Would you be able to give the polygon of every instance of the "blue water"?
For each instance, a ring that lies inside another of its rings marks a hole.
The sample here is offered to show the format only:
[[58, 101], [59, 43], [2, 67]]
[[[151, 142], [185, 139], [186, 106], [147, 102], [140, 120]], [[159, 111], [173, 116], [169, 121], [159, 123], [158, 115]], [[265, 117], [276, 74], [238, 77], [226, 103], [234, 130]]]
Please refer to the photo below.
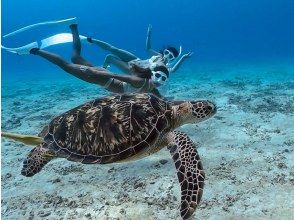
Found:
[[[39, 22], [74, 17], [78, 18], [80, 32], [85, 35], [108, 41], [120, 47], [126, 48], [141, 57], [146, 56], [145, 49], [145, 37], [148, 24], [153, 24], [153, 48], [159, 49], [168, 44], [177, 46], [182, 44], [185, 51], [194, 51], [193, 63], [214, 62], [246, 62], [265, 61], [267, 62], [289, 60], [293, 61], [294, 47], [293, 13], [294, 7], [294, 2], [290, 0], [277, 1], [273, 0], [219, 1], [212, 0], [202, 1], [187, 0], [183, 1], [157, 1], [153, 0], [149, 1], [95, 1], [85, 0], [82, 4], [78, 1], [50, 1], [42, 3], [38, 0], [24, 1], [15, 1], [3, 0], [2, 5], [2, 35], [27, 25]], [[35, 30], [29, 31], [12, 38], [3, 40], [2, 44], [13, 47], [52, 35], [61, 31], [69, 31], [64, 28], [42, 28]], [[17, 57], [7, 53], [3, 53], [3, 72], [18, 70], [14, 63], [19, 61], [22, 71], [31, 70], [37, 63], [44, 68], [51, 68], [46, 62], [38, 61], [29, 57]], [[94, 48], [85, 48], [85, 55], [98, 64], [102, 63], [102, 52]], [[52, 49], [68, 55], [70, 50], [66, 46]]]
[[[129, 51], [144, 59], [149, 57], [144, 47], [148, 25], [152, 23], [152, 47], [158, 51], [168, 44], [178, 48], [181, 44], [184, 52], [194, 52], [193, 56], [185, 62], [177, 72], [172, 74], [167, 85], [159, 89], [163, 95], [177, 99], [207, 98], [214, 101], [218, 106], [217, 117], [202, 125], [193, 125], [182, 128], [194, 141], [201, 144], [199, 151], [203, 159], [209, 181], [204, 192], [203, 207], [196, 211], [200, 219], [217, 219], [220, 215], [224, 219], [235, 218], [268, 219], [273, 216], [281, 216], [274, 207], [283, 208], [288, 207], [280, 219], [288, 219], [292, 205], [288, 205], [293, 197], [293, 157], [294, 142], [293, 138], [294, 108], [294, 1], [290, 0], [224, 0], [220, 1], [214, 0], [199, 1], [195, 0], [126, 0], [122, 1], [112, 0], [105, 1], [89, 0], [53, 0], [43, 1], [37, 0], [21, 1], [2, 0], [2, 36], [22, 27], [39, 22], [77, 17], [80, 34], [103, 40]], [[95, 171], [91, 167], [60, 162], [49, 163], [48, 168], [42, 171], [40, 175], [31, 179], [20, 176], [22, 161], [30, 150], [5, 140], [2, 150], [2, 217], [6, 219], [37, 219], [41, 217], [40, 210], [50, 211], [52, 219], [59, 217], [70, 218], [65, 212], [73, 215], [72, 219], [85, 217], [89, 211], [94, 219], [105, 219], [106, 214], [96, 214], [110, 212], [110, 216], [131, 219], [126, 215], [118, 215], [113, 204], [99, 207], [107, 201], [108, 192], [107, 188], [111, 187], [110, 198], [122, 194], [119, 190], [125, 177], [130, 182], [136, 178], [136, 167], [128, 173], [129, 165], [124, 165], [122, 173], [109, 167]], [[54, 117], [86, 101], [109, 94], [100, 87], [77, 79], [47, 61], [32, 55], [20, 56], [1, 50], [2, 103], [2, 130], [30, 134], [36, 134]], [[172, 203], [162, 210], [162, 204], [154, 202], [153, 206], [143, 200], [134, 200], [147, 191], [160, 201], [161, 193], [168, 189], [153, 191], [147, 187], [131, 196], [132, 205], [137, 207], [152, 219], [169, 219], [179, 215], [178, 209], [179, 201], [168, 200]], [[1, 44], [7, 47], [17, 47], [62, 32], [70, 32], [68, 27], [61, 26], [51, 26], [33, 29], [9, 38], [2, 39]], [[162, 167], [151, 163], [157, 163], [154, 158], [138, 164], [138, 172], [144, 173], [141, 182], [164, 180], [177, 182], [172, 162], [167, 163], [168, 167], [157, 170], [159, 179], [152, 176], [155, 167]], [[93, 45], [83, 45], [82, 54], [97, 66], [102, 65], [106, 52]], [[58, 200], [57, 195], [77, 202], [82, 214], [77, 217], [66, 203], [48, 203], [48, 197]], [[71, 43], [52, 47], [47, 50], [57, 53], [69, 61], [71, 54]], [[273, 195], [271, 186], [281, 193], [278, 202], [262, 203]], [[222, 207], [223, 201], [229, 195], [237, 201], [232, 206]], [[252, 191], [243, 188], [250, 178], [260, 182], [252, 183]], [[228, 163], [233, 165], [224, 171], [217, 166]], [[87, 203], [91, 212], [79, 203], [82, 197]], [[274, 178], [284, 174], [284, 182], [275, 182]], [[75, 195], [75, 189], [81, 189], [86, 197]], [[220, 172], [236, 177], [235, 181], [226, 176], [218, 176]], [[180, 190], [172, 185], [171, 195]], [[116, 206], [126, 209], [128, 203]], [[281, 163], [285, 164], [286, 168], [276, 168]], [[73, 174], [64, 174], [65, 170], [71, 170]], [[91, 195], [96, 190], [103, 195]], [[113, 172], [113, 180], [106, 174]], [[74, 169], [86, 170], [82, 174]], [[165, 186], [165, 182], [158, 182], [160, 186]], [[159, 159], [171, 158], [160, 155]], [[40, 207], [36, 201], [40, 204], [51, 204]], [[150, 215], [146, 210], [155, 210]], [[221, 192], [223, 185], [229, 186]], [[241, 170], [243, 163], [246, 170]], [[92, 196], [96, 203], [91, 202]], [[104, 175], [97, 175], [98, 171]], [[251, 195], [253, 201], [248, 200]]]

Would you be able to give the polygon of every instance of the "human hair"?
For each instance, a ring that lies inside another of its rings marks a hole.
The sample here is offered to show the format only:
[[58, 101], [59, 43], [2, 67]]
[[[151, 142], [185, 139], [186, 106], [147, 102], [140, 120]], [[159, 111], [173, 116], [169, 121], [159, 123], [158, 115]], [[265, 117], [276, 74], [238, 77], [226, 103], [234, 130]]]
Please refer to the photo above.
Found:
[[166, 49], [172, 52], [174, 56], [174, 57], [178, 57], [179, 53], [177, 49], [174, 47], [170, 46], [169, 45]]
[[175, 58], [179, 56], [179, 52], [175, 47], [171, 46], [166, 46], [168, 47], [164, 47], [164, 49], [162, 49], [158, 52], [163, 55], [163, 51], [166, 49], [173, 53], [173, 54]]
[[167, 67], [163, 66], [156, 66], [156, 68], [155, 66], [153, 70], [156, 71], [160, 71], [166, 74], [168, 78], [169, 76], [169, 71]]
[[151, 69], [150, 68], [146, 68], [133, 64], [132, 63], [131, 68], [132, 72], [137, 76], [141, 78], [144, 78], [151, 79], [152, 73]]

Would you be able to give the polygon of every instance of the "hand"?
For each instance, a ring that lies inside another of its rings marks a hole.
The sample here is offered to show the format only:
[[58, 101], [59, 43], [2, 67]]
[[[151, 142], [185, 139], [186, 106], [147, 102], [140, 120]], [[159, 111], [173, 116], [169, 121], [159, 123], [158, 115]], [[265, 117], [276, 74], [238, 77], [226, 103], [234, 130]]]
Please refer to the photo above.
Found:
[[193, 52], [189, 52], [189, 53], [183, 55], [182, 57], [184, 58], [188, 58], [192, 56], [193, 54]]

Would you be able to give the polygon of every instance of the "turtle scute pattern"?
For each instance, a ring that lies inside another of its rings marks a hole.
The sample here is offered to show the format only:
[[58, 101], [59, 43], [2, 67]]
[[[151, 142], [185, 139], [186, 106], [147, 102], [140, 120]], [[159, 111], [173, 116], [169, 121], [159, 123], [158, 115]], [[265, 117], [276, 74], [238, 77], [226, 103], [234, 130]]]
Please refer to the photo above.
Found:
[[123, 95], [111, 96], [92, 101], [71, 110], [52, 120], [49, 126], [48, 133], [43, 140], [51, 143], [50, 148], [57, 153], [58, 156], [64, 157], [70, 160], [79, 161], [83, 163], [108, 163], [122, 160], [134, 155], [151, 147], [158, 139], [159, 135], [170, 125], [171, 108], [169, 104], [162, 100], [152, 95], [142, 94], [127, 94]]

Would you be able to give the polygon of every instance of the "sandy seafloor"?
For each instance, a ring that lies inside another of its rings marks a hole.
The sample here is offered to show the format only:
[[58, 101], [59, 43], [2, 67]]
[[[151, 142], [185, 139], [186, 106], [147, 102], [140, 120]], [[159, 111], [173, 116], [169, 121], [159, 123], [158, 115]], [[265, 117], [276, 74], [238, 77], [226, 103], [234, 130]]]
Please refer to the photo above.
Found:
[[[293, 219], [294, 213], [294, 103], [294, 67], [287, 65], [236, 65], [229, 68], [222, 67], [208, 68], [191, 68], [187, 65], [171, 77], [169, 84], [162, 89], [167, 96], [174, 96], [175, 100], [204, 98], [214, 101], [219, 108], [215, 117], [199, 124], [186, 125], [178, 129], [187, 133], [198, 144], [198, 151], [202, 159], [206, 175], [204, 194], [201, 204], [194, 214], [192, 219]], [[154, 219], [179, 219], [180, 190], [173, 162], [168, 151], [164, 149], [154, 155], [138, 161], [121, 164], [99, 165], [85, 165], [60, 159], [53, 160], [38, 174], [31, 178], [27, 178], [20, 175], [23, 160], [30, 151], [30, 147], [2, 139], [2, 168], [1, 172], [2, 186], [2, 219]], [[34, 69], [30, 79], [25, 79], [25, 73], [17, 73], [21, 76], [2, 77], [2, 130], [36, 135], [53, 117], [87, 101], [108, 94], [99, 87], [82, 82], [57, 69], [53, 72], [37, 73]]]

